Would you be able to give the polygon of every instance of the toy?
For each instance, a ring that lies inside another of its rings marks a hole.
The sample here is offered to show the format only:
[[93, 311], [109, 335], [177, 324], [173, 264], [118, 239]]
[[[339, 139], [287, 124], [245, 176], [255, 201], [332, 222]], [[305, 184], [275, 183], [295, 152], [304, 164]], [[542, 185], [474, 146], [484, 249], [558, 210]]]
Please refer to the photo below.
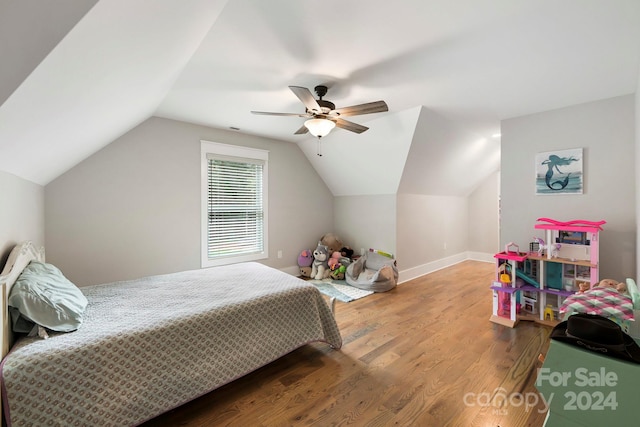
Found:
[[536, 314], [537, 312], [537, 308], [536, 306], [537, 302], [537, 298], [533, 298], [524, 296], [522, 297], [523, 303], [523, 308], [525, 312], [532, 314]]
[[311, 266], [313, 262], [313, 254], [310, 248], [302, 251], [298, 257], [298, 263], [300, 275], [303, 277], [311, 277], [311, 270], [312, 270]]
[[[512, 243], [507, 244], [503, 252], [495, 254], [496, 264], [495, 276], [490, 287], [493, 297], [493, 309], [490, 321], [508, 327], [514, 327], [520, 319], [548, 324], [557, 323], [564, 312], [564, 303], [566, 298], [582, 296], [586, 298], [599, 281], [598, 261], [599, 257], [599, 234], [605, 221], [592, 222], [581, 220], [562, 222], [540, 217], [534, 227], [536, 231], [543, 231], [544, 235], [533, 239], [528, 252], [519, 252], [516, 245]], [[616, 280], [611, 284], [601, 283], [624, 293], [624, 284], [619, 287]], [[522, 314], [518, 316], [518, 301], [522, 304]], [[612, 294], [601, 289], [600, 293]]]
[[578, 293], [584, 293], [584, 292], [589, 290], [590, 289], [590, 285], [588, 282], [580, 281], [582, 282], [578, 282], [578, 286], [579, 290]]
[[299, 267], [300, 276], [308, 278], [312, 277], [311, 276], [311, 272], [312, 268], [311, 266], [307, 266], [305, 267]]
[[556, 258], [562, 245], [560, 243], [550, 244], [552, 243], [546, 244], [542, 238], [534, 237], [534, 242], [538, 244], [538, 256], [543, 256], [545, 250], [551, 250], [551, 258]]
[[[510, 298], [511, 297], [509, 293], [503, 292], [501, 298], [501, 314], [508, 316], [510, 312], [511, 303]], [[503, 287], [507, 288], [511, 288], [511, 279], [508, 273], [508, 267], [504, 269], [504, 273], [500, 274], [500, 281]], [[505, 262], [504, 266], [506, 267], [507, 265]]]
[[327, 246], [322, 244], [319, 240], [317, 248], [313, 251], [314, 260], [312, 264], [311, 276], [310, 277], [317, 280], [321, 280], [326, 278], [330, 276], [330, 271], [328, 263], [329, 254], [329, 250]]
[[339, 237], [338, 237], [332, 233], [328, 233], [322, 236], [320, 240], [321, 244], [327, 246], [329, 253], [334, 253], [332, 252], [339, 251], [344, 246], [342, 242]]
[[625, 283], [616, 281], [617, 280], [609, 279], [602, 279], [601, 281], [594, 285], [594, 287], [602, 287], [614, 289], [619, 292], [623, 293], [627, 292], [627, 287]]
[[340, 267], [341, 263], [340, 262], [341, 257], [341, 253], [337, 251], [336, 251], [332, 253], [331, 257], [328, 261], [328, 265], [331, 270], [335, 270]]
[[344, 257], [351, 259], [354, 253], [353, 249], [347, 246], [340, 248], [340, 252], [343, 258]]
[[[505, 253], [507, 254], [511, 252], [517, 254], [519, 254], [519, 246], [512, 242], [510, 242], [505, 245]], [[515, 250], [510, 250], [513, 249]]]
[[346, 268], [344, 265], [339, 265], [339, 267], [335, 270], [330, 272], [330, 277], [335, 280], [344, 280], [345, 276]]
[[313, 252], [309, 249], [307, 249], [302, 251], [298, 257], [298, 266], [301, 267], [309, 267], [312, 265], [313, 261]]

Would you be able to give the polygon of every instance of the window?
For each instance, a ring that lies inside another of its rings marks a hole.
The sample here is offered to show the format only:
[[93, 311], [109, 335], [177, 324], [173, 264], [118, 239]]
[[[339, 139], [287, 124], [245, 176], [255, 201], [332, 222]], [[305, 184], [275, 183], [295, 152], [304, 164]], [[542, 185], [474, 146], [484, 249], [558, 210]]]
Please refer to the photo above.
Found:
[[268, 258], [267, 234], [267, 191], [268, 151], [230, 145], [201, 141], [202, 175], [202, 267], [206, 267]]

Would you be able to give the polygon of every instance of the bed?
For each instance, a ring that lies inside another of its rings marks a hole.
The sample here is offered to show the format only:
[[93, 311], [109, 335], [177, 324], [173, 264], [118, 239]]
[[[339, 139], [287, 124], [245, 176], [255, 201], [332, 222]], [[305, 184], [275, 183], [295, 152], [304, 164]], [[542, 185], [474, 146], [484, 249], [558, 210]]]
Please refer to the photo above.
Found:
[[1, 372], [3, 411], [8, 426], [39, 425], [89, 425], [116, 426], [137, 425], [234, 380], [308, 343], [324, 342], [335, 349], [341, 348], [342, 340], [331, 309], [315, 287], [288, 274], [257, 263], [245, 263], [155, 276], [134, 280], [80, 288], [88, 302], [80, 327], [74, 332], [49, 332], [49, 339], [23, 336], [17, 339], [8, 353], [11, 333], [6, 300], [14, 280], [30, 261], [44, 261], [44, 252], [26, 241], [12, 251], [1, 279], [3, 305], [3, 342]]

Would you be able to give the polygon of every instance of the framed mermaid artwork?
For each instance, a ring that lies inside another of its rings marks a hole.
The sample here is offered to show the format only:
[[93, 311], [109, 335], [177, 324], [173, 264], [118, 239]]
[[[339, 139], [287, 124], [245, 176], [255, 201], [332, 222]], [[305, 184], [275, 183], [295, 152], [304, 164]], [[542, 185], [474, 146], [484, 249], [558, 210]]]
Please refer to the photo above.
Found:
[[535, 183], [537, 195], [579, 194], [583, 194], [583, 148], [578, 148], [538, 153], [535, 160], [535, 168], [536, 178]]

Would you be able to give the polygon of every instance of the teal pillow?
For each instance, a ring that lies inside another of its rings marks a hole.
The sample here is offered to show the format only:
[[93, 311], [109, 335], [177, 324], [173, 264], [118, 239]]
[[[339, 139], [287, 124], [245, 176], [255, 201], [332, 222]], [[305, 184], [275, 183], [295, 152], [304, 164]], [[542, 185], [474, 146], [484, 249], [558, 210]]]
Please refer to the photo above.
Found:
[[39, 325], [53, 331], [68, 332], [76, 330], [81, 324], [88, 301], [80, 289], [71, 282], [53, 265], [36, 261], [31, 261], [19, 276], [11, 290], [8, 300], [15, 332], [30, 332], [34, 325]]

